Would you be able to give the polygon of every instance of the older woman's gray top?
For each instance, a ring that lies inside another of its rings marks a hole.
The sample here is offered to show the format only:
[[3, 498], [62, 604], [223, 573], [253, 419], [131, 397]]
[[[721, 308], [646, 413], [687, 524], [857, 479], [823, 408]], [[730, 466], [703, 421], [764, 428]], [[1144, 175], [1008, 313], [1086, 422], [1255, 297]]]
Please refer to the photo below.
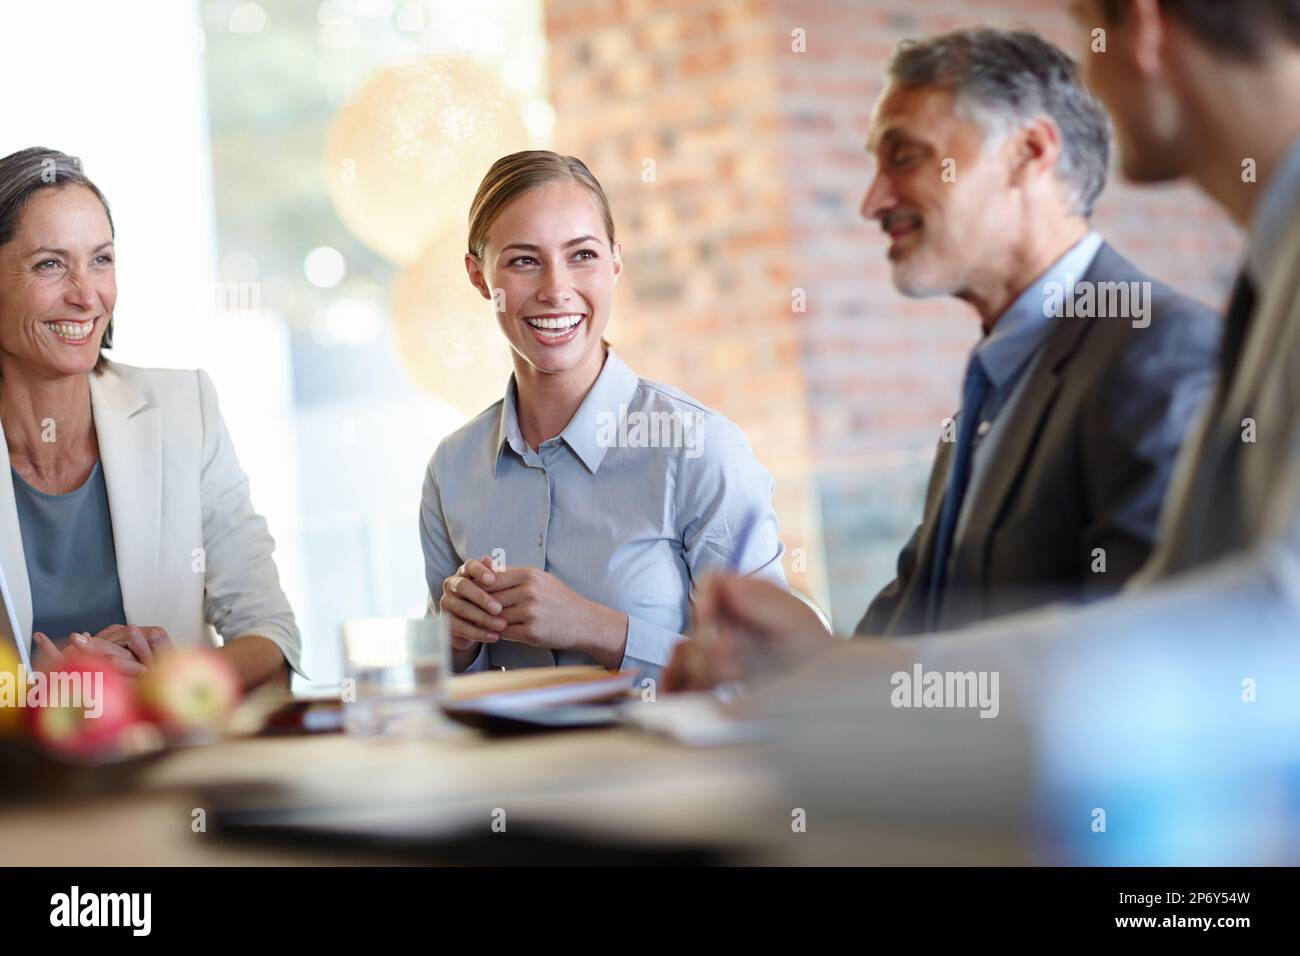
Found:
[[47, 494], [31, 486], [14, 470], [13, 485], [33, 605], [33, 633], [42, 632], [59, 646], [65, 643], [72, 632], [96, 633], [112, 625], [126, 623], [119, 580], [106, 484], [100, 461], [80, 488], [63, 495]]

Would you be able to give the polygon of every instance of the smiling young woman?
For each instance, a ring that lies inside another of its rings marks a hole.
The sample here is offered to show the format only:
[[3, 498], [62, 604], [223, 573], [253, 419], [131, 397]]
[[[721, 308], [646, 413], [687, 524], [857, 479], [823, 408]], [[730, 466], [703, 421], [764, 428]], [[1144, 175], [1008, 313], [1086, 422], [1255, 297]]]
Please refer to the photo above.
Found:
[[674, 388], [640, 379], [603, 338], [611, 317], [613, 292], [623, 267], [609, 204], [598, 181], [580, 160], [546, 151], [526, 151], [503, 157], [489, 169], [471, 205], [466, 266], [469, 279], [491, 306], [512, 352], [514, 371], [503, 398], [440, 444], [427, 469], [421, 508], [421, 531], [431, 603], [450, 618], [455, 670], [585, 663], [637, 667], [653, 677], [666, 664], [689, 623], [692, 591], [706, 573], [728, 567], [785, 585], [770, 474], [758, 463], [738, 426]]

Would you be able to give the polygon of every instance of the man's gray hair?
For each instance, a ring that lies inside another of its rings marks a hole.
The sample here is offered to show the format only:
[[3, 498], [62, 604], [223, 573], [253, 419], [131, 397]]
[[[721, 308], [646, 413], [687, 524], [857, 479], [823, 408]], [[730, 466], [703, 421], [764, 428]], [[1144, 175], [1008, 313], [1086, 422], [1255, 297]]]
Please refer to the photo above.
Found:
[[1110, 123], [1104, 108], [1079, 82], [1077, 65], [1063, 50], [1031, 32], [977, 28], [956, 31], [926, 39], [903, 41], [895, 51], [888, 68], [889, 77], [902, 88], [948, 87], [954, 91], [956, 108], [966, 118], [981, 125], [988, 133], [1001, 133], [1014, 126], [1046, 115], [1060, 130], [1063, 147], [1056, 172], [1068, 188], [1073, 213], [1089, 217], [1106, 181], [1110, 159]]

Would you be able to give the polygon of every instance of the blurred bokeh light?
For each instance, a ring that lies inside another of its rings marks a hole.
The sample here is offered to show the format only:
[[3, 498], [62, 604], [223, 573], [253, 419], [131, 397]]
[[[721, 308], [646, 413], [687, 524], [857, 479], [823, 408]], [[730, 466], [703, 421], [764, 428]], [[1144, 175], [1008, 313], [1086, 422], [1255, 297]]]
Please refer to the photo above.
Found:
[[483, 172], [499, 157], [529, 145], [519, 108], [503, 89], [496, 74], [467, 60], [429, 58], [379, 71], [339, 111], [330, 128], [326, 146], [326, 183], [332, 200], [347, 227], [370, 248], [396, 263], [412, 262], [438, 233], [457, 225], [463, 232], [469, 204]]

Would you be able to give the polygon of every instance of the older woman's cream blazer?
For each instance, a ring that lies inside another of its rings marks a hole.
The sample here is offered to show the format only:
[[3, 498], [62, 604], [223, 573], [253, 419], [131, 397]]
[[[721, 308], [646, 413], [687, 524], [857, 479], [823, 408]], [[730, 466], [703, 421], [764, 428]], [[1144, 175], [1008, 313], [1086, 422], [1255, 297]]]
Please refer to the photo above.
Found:
[[[220, 413], [213, 384], [203, 371], [144, 369], [110, 362], [102, 372], [89, 375], [93, 415], [107, 488], [120, 587], [127, 624], [163, 627], [178, 647], [213, 644], [213, 630], [227, 641], [245, 635], [261, 635], [278, 645], [292, 669], [300, 671], [301, 639], [273, 560], [274, 543], [264, 519], [252, 509], [248, 485]], [[15, 621], [29, 646], [33, 609], [6, 442], [0, 439], [0, 564], [6, 578]]]

